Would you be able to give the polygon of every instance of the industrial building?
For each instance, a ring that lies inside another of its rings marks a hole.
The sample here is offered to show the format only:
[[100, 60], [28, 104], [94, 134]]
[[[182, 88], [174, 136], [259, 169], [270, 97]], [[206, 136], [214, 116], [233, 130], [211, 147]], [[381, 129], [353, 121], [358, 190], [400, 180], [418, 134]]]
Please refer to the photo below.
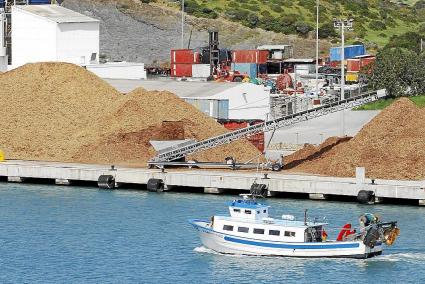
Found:
[[81, 14], [57, 5], [16, 5], [11, 8], [12, 28], [12, 66], [17, 67], [27, 63], [49, 61], [56, 61], [67, 62], [81, 65], [98, 62], [99, 54], [99, 21], [90, 17]]
[[126, 93], [138, 87], [142, 87], [148, 90], [154, 90], [169, 91], [184, 99], [196, 107], [205, 114], [217, 119], [246, 120], [265, 120], [269, 111], [269, 106], [270, 90], [262, 85], [257, 85], [249, 83], [212, 82], [190, 81], [160, 80], [105, 80], [120, 91]]

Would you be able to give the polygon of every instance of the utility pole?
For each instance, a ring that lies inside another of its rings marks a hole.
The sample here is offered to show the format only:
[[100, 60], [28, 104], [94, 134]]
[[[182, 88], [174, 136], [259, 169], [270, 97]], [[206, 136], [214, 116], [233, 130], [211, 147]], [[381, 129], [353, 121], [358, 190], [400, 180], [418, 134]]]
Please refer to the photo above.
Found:
[[317, 99], [319, 97], [318, 78], [318, 73], [319, 65], [318, 67], [319, 55], [319, 0], [317, 0], [316, 5], [316, 83], [315, 90]]
[[184, 13], [184, 2], [185, 4], [184, 0], [181, 0], [181, 7], [182, 5], [181, 10], [182, 15], [181, 22], [181, 48], [184, 49], [184, 19], [185, 21]]
[[[340, 95], [341, 93], [340, 100], [344, 100], [345, 98], [345, 67], [344, 63], [345, 59], [345, 41], [344, 32], [346, 28], [351, 29], [353, 25], [353, 19], [338, 19], [334, 18], [333, 23], [334, 21], [334, 26], [335, 28], [339, 28], [341, 31], [341, 83], [340, 90], [341, 88]], [[341, 118], [342, 136], [345, 136], [345, 119], [344, 110], [342, 110], [341, 113]]]

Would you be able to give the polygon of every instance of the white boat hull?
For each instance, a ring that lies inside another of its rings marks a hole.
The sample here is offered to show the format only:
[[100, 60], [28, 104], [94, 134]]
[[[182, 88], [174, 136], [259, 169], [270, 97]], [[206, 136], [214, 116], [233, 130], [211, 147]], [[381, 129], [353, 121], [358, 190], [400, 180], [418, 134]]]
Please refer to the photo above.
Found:
[[329, 241], [325, 242], [299, 243], [268, 241], [247, 238], [216, 232], [210, 227], [208, 222], [200, 220], [194, 220], [190, 222], [199, 232], [201, 241], [204, 246], [217, 252], [225, 254], [253, 255], [260, 256], [274, 256], [297, 257], [333, 257], [356, 258], [368, 258], [382, 253], [382, 244], [378, 244], [373, 248], [367, 247], [360, 241], [345, 242]]

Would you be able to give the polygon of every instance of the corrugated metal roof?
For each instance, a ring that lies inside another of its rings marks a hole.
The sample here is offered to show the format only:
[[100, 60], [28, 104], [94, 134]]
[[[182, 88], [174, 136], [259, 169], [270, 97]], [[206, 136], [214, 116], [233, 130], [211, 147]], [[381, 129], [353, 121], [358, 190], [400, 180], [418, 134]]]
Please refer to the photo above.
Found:
[[96, 22], [100, 22], [95, 19], [79, 13], [63, 7], [56, 5], [15, 5], [12, 9], [18, 9], [47, 19], [53, 21], [57, 23], [75, 23]]
[[293, 47], [290, 45], [262, 45], [257, 47], [258, 50], [284, 50], [290, 47]]
[[216, 82], [194, 81], [186, 81], [164, 80], [129, 80], [107, 79], [105, 80], [121, 92], [129, 92], [138, 87], [142, 87], [148, 90], [170, 91], [180, 97], [189, 98], [193, 97], [196, 98], [208, 98], [224, 91], [235, 87], [243, 83]]
[[315, 61], [315, 59], [307, 58], [292, 58], [284, 60], [284, 62], [291, 63], [314, 63]]

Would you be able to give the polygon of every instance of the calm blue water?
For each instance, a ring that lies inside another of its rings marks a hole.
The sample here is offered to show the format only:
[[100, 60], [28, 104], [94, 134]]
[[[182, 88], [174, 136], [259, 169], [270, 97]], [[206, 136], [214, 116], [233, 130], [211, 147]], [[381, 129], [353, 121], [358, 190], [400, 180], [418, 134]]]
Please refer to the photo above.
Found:
[[302, 216], [304, 208], [309, 208], [311, 215], [326, 216], [336, 225], [343, 225], [346, 221], [357, 222], [357, 216], [364, 212], [379, 212], [387, 220], [398, 219], [402, 234], [395, 245], [386, 249], [383, 255], [369, 260], [308, 259], [226, 256], [213, 253], [202, 247], [196, 233], [185, 221], [190, 218], [207, 218], [215, 213], [228, 214], [224, 203], [235, 197], [184, 193], [169, 193], [159, 194], [140, 191], [104, 191], [93, 188], [26, 185], [0, 183], [0, 283], [226, 283], [339, 283], [347, 281], [385, 283], [425, 283], [425, 257], [424, 218], [425, 208], [419, 207], [383, 205], [370, 207], [356, 204], [287, 199], [269, 199], [268, 203], [272, 206], [272, 212], [279, 216], [286, 213]]

